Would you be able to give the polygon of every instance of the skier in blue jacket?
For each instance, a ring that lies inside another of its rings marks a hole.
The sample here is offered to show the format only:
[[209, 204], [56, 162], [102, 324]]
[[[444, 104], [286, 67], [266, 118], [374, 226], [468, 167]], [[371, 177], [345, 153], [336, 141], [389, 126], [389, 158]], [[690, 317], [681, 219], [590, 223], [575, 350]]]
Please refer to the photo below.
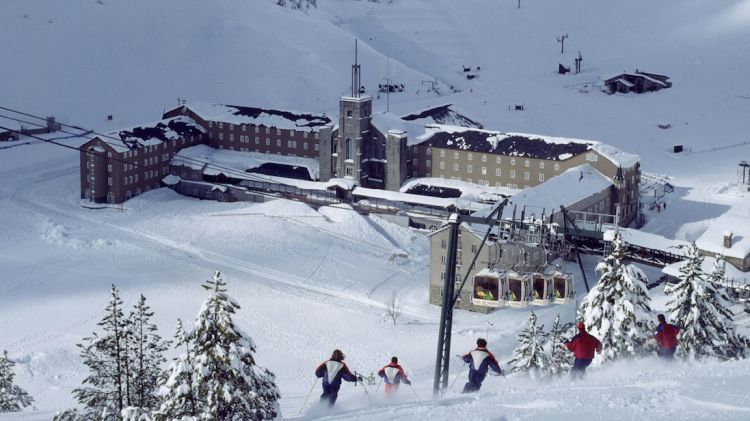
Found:
[[323, 393], [320, 398], [321, 403], [326, 401], [329, 406], [333, 406], [337, 399], [339, 390], [341, 386], [342, 379], [351, 382], [363, 381], [362, 377], [352, 373], [343, 361], [345, 357], [342, 351], [336, 349], [329, 360], [320, 364], [316, 369], [315, 374], [318, 378], [322, 378], [322, 383]]
[[479, 338], [477, 341], [477, 348], [462, 357], [463, 361], [470, 364], [468, 380], [463, 389], [463, 393], [475, 392], [480, 390], [482, 383], [490, 368], [498, 374], [502, 374], [502, 370], [493, 354], [486, 349], [487, 343], [485, 339]]

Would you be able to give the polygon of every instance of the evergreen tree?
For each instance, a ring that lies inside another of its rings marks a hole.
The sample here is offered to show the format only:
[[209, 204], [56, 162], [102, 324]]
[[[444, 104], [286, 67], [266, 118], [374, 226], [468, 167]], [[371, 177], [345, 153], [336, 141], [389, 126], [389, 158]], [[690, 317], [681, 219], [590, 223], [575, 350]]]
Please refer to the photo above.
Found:
[[573, 354], [569, 352], [564, 344], [572, 338], [571, 331], [573, 324], [569, 323], [563, 324], [560, 319], [560, 314], [557, 314], [553, 325], [549, 334], [550, 339], [547, 345], [549, 349], [549, 373], [552, 375], [558, 375], [569, 371], [574, 361]]
[[[146, 410], [151, 410], [159, 407], [159, 400], [156, 394], [161, 370], [160, 365], [166, 361], [163, 354], [168, 347], [168, 342], [163, 340], [158, 334], [158, 328], [150, 321], [154, 314], [146, 303], [146, 297], [141, 295], [129, 318], [129, 352], [128, 365], [131, 378], [128, 384], [130, 393], [129, 406]], [[130, 411], [135, 414], [138, 411]]]
[[0, 355], [0, 413], [7, 412], [16, 412], [20, 411], [24, 408], [30, 406], [35, 401], [25, 390], [14, 384], [14, 380], [15, 374], [13, 369], [15, 362], [8, 358], [8, 353], [4, 350], [2, 355]]
[[110, 299], [105, 311], [105, 316], [98, 324], [102, 331], [101, 335], [95, 331], [90, 337], [84, 338], [83, 343], [78, 344], [83, 362], [88, 367], [90, 372], [83, 382], [83, 386], [72, 391], [74, 395], [84, 409], [82, 416], [91, 419], [98, 418], [106, 413], [119, 414], [127, 404], [127, 375], [126, 370], [127, 360], [126, 337], [128, 333], [128, 324], [123, 315], [122, 304], [117, 288], [112, 284], [110, 295]]
[[205, 420], [224, 420], [231, 421], [269, 419], [280, 416], [278, 401], [279, 394], [273, 373], [256, 365], [254, 359], [255, 346], [252, 339], [235, 326], [232, 317], [240, 306], [226, 294], [226, 283], [221, 278], [220, 273], [216, 272], [213, 277], [203, 287], [211, 292], [209, 299], [204, 303], [196, 319], [195, 328], [191, 335], [193, 350], [193, 381], [195, 394], [200, 398], [199, 418]]
[[162, 400], [159, 410], [154, 413], [154, 420], [161, 421], [182, 420], [196, 417], [198, 413], [196, 398], [193, 388], [193, 376], [192, 349], [189, 334], [184, 331], [182, 321], [178, 319], [177, 331], [175, 335], [175, 346], [178, 350], [184, 347], [184, 352], [174, 359], [169, 369], [166, 377], [161, 383], [160, 393]]
[[531, 312], [527, 326], [521, 333], [518, 338], [519, 346], [514, 350], [513, 357], [509, 362], [512, 367], [512, 372], [529, 372], [534, 376], [539, 376], [548, 370], [549, 362], [549, 357], [544, 351], [543, 347], [546, 340], [547, 336], [543, 331], [543, 326], [537, 326], [537, 318], [534, 312]]
[[598, 283], [590, 291], [581, 303], [580, 318], [586, 324], [588, 331], [602, 342], [603, 346], [602, 358], [607, 359], [637, 355], [645, 352], [645, 344], [655, 330], [647, 287], [647, 278], [641, 270], [633, 265], [625, 265], [626, 247], [618, 231], [613, 240], [613, 251], [595, 268], [601, 275]]
[[747, 339], [736, 334], [734, 330], [733, 316], [723, 295], [716, 286], [702, 270], [703, 259], [694, 243], [686, 248], [687, 263], [680, 268], [679, 283], [667, 292], [670, 299], [667, 304], [667, 311], [672, 322], [680, 326], [678, 353], [683, 356], [694, 358], [713, 356], [724, 359], [743, 358], [747, 351]]

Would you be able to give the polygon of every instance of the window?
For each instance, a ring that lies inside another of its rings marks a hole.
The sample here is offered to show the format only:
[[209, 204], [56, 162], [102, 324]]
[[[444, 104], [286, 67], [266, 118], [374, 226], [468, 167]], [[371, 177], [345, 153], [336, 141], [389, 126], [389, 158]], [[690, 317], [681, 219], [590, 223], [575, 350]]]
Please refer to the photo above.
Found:
[[308, 150], [308, 144], [309, 143], [305, 142], [303, 144], [303, 150]]
[[277, 139], [276, 141], [276, 145], [277, 147], [281, 147], [281, 139]]
[[474, 243], [471, 247], [471, 251], [472, 253], [476, 253], [477, 251], [477, 247]]
[[277, 128], [276, 130], [276, 134], [280, 136], [281, 134], [281, 130]]
[[303, 132], [303, 138], [306, 139], [308, 138], [308, 132]]
[[111, 177], [109, 177], [108, 180], [108, 185], [111, 186], [112, 186], [113, 182]]
[[554, 169], [555, 171], [559, 171], [559, 164], [557, 163], [554, 164]]
[[352, 117], [352, 110], [347, 110], [346, 112], [346, 116], [348, 117]]
[[446, 256], [444, 255], [442, 256], [441, 257], [441, 263], [446, 263]]
[[515, 164], [515, 158], [511, 158], [510, 163], [510, 164], [514, 166]]
[[455, 159], [459, 159], [459, 154], [458, 152], [454, 152], [454, 154], [453, 158]]
[[427, 147], [426, 152], [427, 155], [431, 155], [431, 148], [429, 147]]
[[345, 169], [345, 173], [347, 176], [351, 176], [353, 173], [352, 168], [347, 166]]
[[467, 171], [468, 173], [472, 173], [473, 171], [473, 166], [471, 165], [467, 165]]
[[431, 161], [432, 160], [428, 159], [426, 161], [426, 166], [427, 168], [431, 168]]
[[472, 179], [470, 178], [469, 177], [466, 181], [469, 183], [472, 183]]
[[223, 128], [223, 122], [219, 122], [219, 128]]
[[265, 142], [266, 146], [270, 146], [270, 138], [267, 137], [265, 140]]
[[112, 164], [108, 164], [107, 166], [107, 170], [108, 172], [112, 172]]
[[231, 132], [232, 131], [234, 130], [234, 126], [233, 124], [229, 124], [229, 128]]
[[487, 162], [487, 156], [484, 154], [482, 154], [482, 162]]
[[314, 150], [317, 151], [319, 150], [319, 145], [317, 144], [314, 145]]
[[265, 133], [268, 134], [270, 134], [270, 128], [268, 127], [265, 128]]
[[539, 168], [542, 169], [546, 168], [545, 167], [545, 164], [542, 160], [539, 164]]
[[501, 164], [501, 158], [500, 156], [496, 156], [496, 164]]
[[413, 160], [413, 163], [415, 166], [418, 165], [418, 158], [415, 157]]
[[459, 171], [459, 164], [455, 163], [453, 167], [454, 171]]
[[242, 132], [246, 132], [246, 125], [244, 124], [242, 124], [241, 127]]
[[223, 140], [223, 134], [221, 131], [219, 134], [219, 139], [220, 141]]
[[524, 172], [524, 180], [528, 180], [530, 179], [530, 175], [529, 172]]
[[441, 162], [439, 163], [440, 169], [444, 170], [445, 168], [445, 162]]
[[487, 168], [485, 167], [481, 167], [481, 173], [482, 175], [486, 175], [487, 173]]
[[440, 150], [440, 157], [445, 157], [445, 150]]
[[544, 174], [540, 173], [538, 179], [539, 177], [539, 182], [544, 182]]
[[510, 170], [510, 178], [514, 179], [515, 177], [515, 170]]
[[259, 143], [259, 138], [257, 135], [255, 138], [255, 144], [258, 145]]
[[288, 140], [290, 141], [287, 141], [287, 147], [290, 148], [292, 147], [292, 141]]
[[230, 142], [233, 142], [234, 140], [234, 134], [229, 134], [229, 138]]
[[587, 153], [586, 156], [586, 160], [589, 161], [595, 162], [599, 159], [598, 158], [597, 154], [593, 153]]
[[502, 172], [500, 168], [496, 168], [496, 176], [501, 176], [502, 174]]
[[473, 161], [473, 154], [471, 153], [469, 153], [467, 157], [467, 159], [471, 161], [472, 159]]
[[345, 142], [345, 159], [353, 159], [353, 143], [351, 139], [347, 138]]
[[529, 166], [530, 168], [530, 161], [529, 159], [525, 159], [524, 166], [528, 168]]

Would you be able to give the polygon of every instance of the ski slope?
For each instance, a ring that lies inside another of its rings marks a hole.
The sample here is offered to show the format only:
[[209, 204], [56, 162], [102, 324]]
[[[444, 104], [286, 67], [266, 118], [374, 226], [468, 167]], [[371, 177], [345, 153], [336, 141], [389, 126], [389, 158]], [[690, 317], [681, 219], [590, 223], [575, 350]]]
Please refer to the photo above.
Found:
[[[379, 3], [347, 0], [318, 0], [319, 8], [303, 13], [274, 6], [272, 0], [229, 0], [211, 3], [197, 0], [127, 1], [3, 0], [0, 4], [0, 50], [9, 58], [0, 69], [0, 104], [102, 131], [152, 120], [179, 98], [336, 114], [337, 97], [348, 92], [353, 40], [357, 36], [364, 83], [370, 92], [387, 77], [407, 85], [407, 92], [389, 96], [391, 110], [404, 114], [448, 102], [491, 129], [596, 139], [642, 156], [642, 170], [670, 176], [677, 190], [666, 197], [668, 208], [651, 217], [644, 230], [671, 238], [693, 240], [726, 211], [750, 216], [749, 192], [736, 185], [735, 163], [750, 156], [747, 121], [750, 103], [746, 74], [750, 56], [740, 53], [750, 33], [750, 2], [738, 0], [653, 2], [598, 0], [544, 2], [480, 0], [397, 0]], [[606, 415], [614, 419], [748, 419], [748, 362], [662, 365], [646, 360], [594, 369], [584, 384], [571, 384], [565, 379], [544, 383], [517, 378], [488, 378], [482, 393], [470, 397], [458, 395], [463, 380], [459, 378], [444, 399], [430, 400], [439, 311], [427, 303], [427, 240], [422, 234], [341, 208], [312, 209], [296, 202], [278, 201], [262, 204], [217, 203], [184, 198], [162, 188], [137, 197], [118, 209], [87, 210], [79, 207], [78, 153], [35, 141], [0, 146], [0, 346], [18, 360], [16, 381], [36, 398], [36, 411], [0, 416], [0, 420], [40, 420], [74, 404], [70, 391], [85, 377], [75, 344], [97, 327], [112, 282], [118, 285], [128, 306], [143, 292], [154, 310], [163, 336], [171, 337], [178, 317], [191, 322], [206, 295], [199, 285], [217, 269], [224, 273], [232, 296], [244, 307], [237, 315], [239, 325], [258, 343], [257, 362], [276, 373], [285, 417], [348, 419], [551, 419], [591, 419]], [[318, 389], [306, 406], [302, 405], [314, 379], [311, 371], [337, 347], [345, 351], [349, 366], [366, 374], [377, 370], [396, 354], [407, 369], [420, 399], [404, 388], [398, 402], [384, 403], [371, 388], [372, 406], [361, 389], [344, 385], [336, 412], [327, 415], [310, 408]], [[503, 363], [509, 359], [528, 309], [505, 309], [486, 316], [457, 311], [452, 346], [456, 353], [471, 349], [477, 336], [489, 336], [489, 347]], [[638, 69], [671, 75], [674, 87], [656, 93], [608, 96], [593, 87], [603, 75]], [[559, 311], [565, 321], [574, 319], [573, 305], [538, 308], [539, 322], [548, 326]], [[383, 313], [393, 290], [403, 299], [404, 314], [393, 327]], [[556, 75], [558, 61], [569, 66], [579, 49], [585, 58], [581, 75]], [[466, 81], [461, 66], [482, 66], [477, 79]], [[591, 280], [597, 258], [585, 255], [584, 264]], [[676, 155], [669, 150], [679, 142], [693, 153]], [[568, 32], [564, 56], [555, 38]], [[567, 267], [576, 274], [579, 295], [585, 292], [576, 266]], [[436, 81], [440, 94], [428, 91], [423, 81]], [[376, 111], [385, 110], [386, 97], [375, 97]], [[663, 309], [665, 298], [657, 293], [653, 307]], [[508, 111], [512, 104], [525, 104], [524, 112]], [[656, 128], [663, 121], [673, 124], [669, 131]], [[77, 147], [84, 139], [62, 141]]]

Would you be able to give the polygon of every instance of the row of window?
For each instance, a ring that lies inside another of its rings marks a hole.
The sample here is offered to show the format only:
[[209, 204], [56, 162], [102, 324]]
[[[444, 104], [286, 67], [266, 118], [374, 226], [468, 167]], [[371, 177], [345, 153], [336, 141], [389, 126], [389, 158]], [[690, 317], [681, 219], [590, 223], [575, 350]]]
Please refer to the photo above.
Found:
[[[186, 141], [189, 143], [193, 143], [198, 140], [201, 136], [192, 135], [186, 138], [182, 138], [169, 141], [165, 141], [159, 144], [155, 145], [151, 145], [145, 146], [140, 149], [143, 153], [147, 153], [156, 152], [161, 145], [161, 149], [167, 149], [169, 142], [173, 148], [179, 145], [185, 145]], [[139, 149], [133, 149], [123, 152], [123, 158], [128, 158], [137, 157]], [[112, 158], [111, 152], [109, 152], [107, 157]]]
[[[451, 176], [450, 179], [460, 181], [465, 181], [469, 183], [474, 183], [473, 179], [469, 178], [463, 180], [459, 177]], [[483, 180], [479, 180], [475, 183], [486, 187], [490, 187], [490, 181]], [[516, 184], [508, 183], [504, 186], [512, 189], [517, 189], [520, 187]], [[503, 187], [501, 182], [495, 182], [495, 187]], [[447, 178], [443, 175], [440, 175], [439, 178], [443, 179]], [[525, 189], [531, 187], [528, 185], [524, 185], [523, 188]], [[415, 176], [416, 178], [416, 173]]]
[[[594, 161], [598, 160], [596, 154], [587, 154], [587, 160]], [[531, 167], [531, 161], [528, 159], [524, 159], [524, 167], [529, 168]], [[501, 156], [495, 156], [495, 164], [501, 164], [502, 160]], [[453, 159], [456, 160], [460, 158], [459, 152], [453, 151]], [[481, 162], [487, 162], [487, 155], [483, 154], [482, 153], [481, 158]], [[540, 170], [545, 168], [545, 162], [540, 160], [539, 165]], [[510, 165], [515, 166], [516, 164], [516, 158], [510, 158]], [[473, 154], [468, 152], [467, 156], [467, 160], [472, 161], [473, 159]], [[440, 157], [444, 158], [446, 155], [446, 151], [441, 149], [440, 153]], [[559, 164], [555, 162], [554, 166], [555, 170], [559, 170]], [[427, 149], [428, 157], [430, 154], [430, 148]]]
[[[241, 132], [247, 132], [249, 127], [251, 132], [257, 133], [261, 133], [260, 126], [252, 125], [241, 124], [239, 127]], [[219, 129], [223, 129], [225, 124], [223, 122], [219, 122], [209, 121], [209, 127], [212, 128], [217, 125]], [[231, 123], [226, 123], [230, 131], [235, 131], [235, 125]], [[265, 134], [271, 134], [271, 127], [264, 127]], [[308, 138], [309, 132], [307, 131], [301, 131], [303, 138]], [[275, 128], [276, 135], [280, 136], [282, 131], [280, 128]], [[293, 137], [295, 136], [296, 132], [295, 130], [289, 130], [290, 136]], [[319, 135], [316, 131], [313, 138], [318, 139]], [[230, 134], [230, 141], [233, 136], [234, 135]]]

